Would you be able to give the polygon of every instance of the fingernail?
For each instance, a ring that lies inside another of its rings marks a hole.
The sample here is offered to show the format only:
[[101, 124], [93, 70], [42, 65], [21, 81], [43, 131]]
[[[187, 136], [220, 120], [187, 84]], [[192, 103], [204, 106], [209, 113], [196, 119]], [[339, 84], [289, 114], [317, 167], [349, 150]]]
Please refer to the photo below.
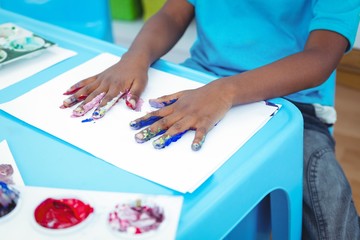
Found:
[[129, 124], [131, 128], [136, 130], [139, 129], [140, 129], [140, 127], [137, 121], [133, 120], [135, 121], [131, 121]]
[[60, 106], [60, 108], [64, 108], [63, 109], [74, 105], [74, 104], [78, 103], [78, 100], [73, 96], [72, 96], [68, 98], [63, 101], [63, 105]]
[[79, 117], [84, 115], [85, 113], [85, 111], [82, 106], [81, 106], [77, 107], [77, 108], [73, 110], [72, 117]]
[[100, 108], [98, 108], [93, 112], [92, 117], [95, 119], [99, 119], [103, 117], [105, 115], [106, 111], [104, 107]]
[[93, 118], [98, 119], [102, 118], [106, 113], [107, 112], [117, 103], [123, 94], [121, 91], [118, 95], [108, 102], [107, 103], [107, 104], [99, 108], [99, 107], [92, 113]]
[[131, 128], [136, 130], [141, 128], [152, 124], [162, 118], [163, 117], [157, 116], [152, 116], [144, 120], [136, 121], [135, 120], [130, 122], [130, 126]]
[[134, 110], [136, 109], [136, 103], [134, 99], [130, 99], [128, 100], [127, 98], [126, 103], [126, 105], [130, 108]]
[[144, 130], [140, 132], [135, 135], [135, 139], [138, 143], [142, 143], [147, 141], [152, 138], [165, 132], [165, 130], [161, 130], [160, 127], [157, 131], [153, 132], [148, 128], [149, 129], [144, 129]]
[[153, 147], [156, 149], [160, 149], [164, 148], [169, 145], [170, 145], [171, 141], [172, 143], [171, 136], [167, 135], [169, 136], [163, 137], [163, 136], [154, 141], [153, 142]]
[[138, 143], [142, 143], [147, 141], [156, 135], [156, 134], [149, 129], [146, 129], [140, 132], [135, 135], [135, 138]]
[[197, 151], [201, 149], [201, 145], [198, 143], [193, 143], [191, 147], [193, 151]]
[[92, 116], [95, 119], [99, 119], [103, 117], [110, 108], [109, 106], [108, 106], [110, 102], [108, 102], [106, 106], [105, 104], [105, 106], [96, 108], [93, 113]]
[[205, 140], [205, 135], [202, 140], [199, 142], [194, 142], [191, 146], [192, 150], [195, 151], [196, 151], [200, 150]]
[[155, 101], [156, 100], [150, 99], [149, 102], [150, 106], [156, 108], [161, 108], [165, 106], [163, 103]]
[[137, 143], [143, 143], [148, 140], [145, 140], [146, 137], [144, 136], [142, 132], [138, 132], [140, 133], [135, 134], [135, 139]]

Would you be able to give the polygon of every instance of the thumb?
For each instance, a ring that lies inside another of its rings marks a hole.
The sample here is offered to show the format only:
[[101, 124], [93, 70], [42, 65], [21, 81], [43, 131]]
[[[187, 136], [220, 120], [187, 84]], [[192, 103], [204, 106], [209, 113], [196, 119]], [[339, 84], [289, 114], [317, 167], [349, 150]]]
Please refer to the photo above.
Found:
[[150, 105], [155, 108], [162, 108], [170, 105], [177, 101], [177, 100], [181, 95], [182, 92], [178, 92], [173, 94], [163, 96], [155, 99], [150, 99], [149, 102]]
[[145, 87], [146, 86], [133, 84], [133, 85], [127, 94], [126, 97], [125, 101], [127, 106], [132, 109], [136, 111], [140, 111], [141, 106], [143, 102], [143, 101], [140, 97], [144, 90]]

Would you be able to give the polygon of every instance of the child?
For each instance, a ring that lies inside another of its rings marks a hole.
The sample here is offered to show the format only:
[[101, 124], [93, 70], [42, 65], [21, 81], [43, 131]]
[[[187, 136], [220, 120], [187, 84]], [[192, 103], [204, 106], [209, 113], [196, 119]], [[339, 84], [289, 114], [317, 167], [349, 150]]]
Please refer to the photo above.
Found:
[[74, 111], [78, 113], [84, 113], [84, 106], [96, 97], [103, 96], [100, 104], [92, 115], [97, 118], [104, 116], [109, 106], [108, 102], [115, 103], [118, 98], [126, 96], [126, 104], [134, 110], [147, 83], [147, 74], [149, 66], [170, 50], [181, 37], [189, 24], [195, 18], [199, 37], [191, 49], [191, 57], [184, 62], [185, 66], [217, 76], [218, 79], [197, 89], [182, 91], [151, 100], [152, 104], [162, 108], [132, 122], [131, 126], [136, 126], [140, 120], [155, 119], [153, 124], [136, 134], [137, 141], [146, 141], [165, 131], [163, 135], [154, 141], [156, 146], [162, 145], [163, 141], [187, 130], [195, 130], [195, 135], [192, 145], [192, 150], [199, 150], [205, 142], [205, 136], [228, 111], [232, 106], [279, 97], [283, 97], [294, 103], [302, 112], [304, 119], [304, 164], [303, 239], [360, 239], [359, 217], [353, 204], [351, 190], [345, 176], [335, 158], [334, 149], [334, 141], [328, 129], [335, 121], [336, 115], [334, 108], [335, 70], [343, 54], [352, 48], [359, 22], [360, 4], [359, 0], [295, 0], [290, 2], [283, 0], [271, 1], [251, 0], [238, 1], [222, 0], [168, 0], [160, 11], [147, 21], [129, 49], [119, 62], [98, 75], [82, 80], [68, 90], [69, 98], [64, 100], [63, 107], [69, 107], [78, 102], [83, 101]]

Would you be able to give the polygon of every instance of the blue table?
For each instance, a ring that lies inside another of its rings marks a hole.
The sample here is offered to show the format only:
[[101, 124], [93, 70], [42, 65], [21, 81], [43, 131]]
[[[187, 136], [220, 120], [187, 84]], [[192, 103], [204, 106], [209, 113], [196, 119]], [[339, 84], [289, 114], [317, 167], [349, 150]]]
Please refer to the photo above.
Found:
[[[302, 187], [302, 119], [299, 111], [290, 103], [283, 99], [273, 99], [277, 103], [282, 104], [280, 111], [200, 187], [193, 194], [183, 194], [184, 200], [176, 239], [221, 239], [228, 235], [228, 239], [239, 234], [242, 238], [268, 237], [271, 226], [273, 239], [300, 239], [301, 231]], [[26, 185], [89, 190], [129, 192], [150, 194], [181, 195], [177, 192], [146, 180], [111, 165], [88, 154], [74, 146], [29, 125], [0, 110], [0, 142], [6, 138]], [[62, 73], [90, 59], [104, 51], [121, 56], [126, 49], [112, 44], [25, 17], [0, 9], [0, 23], [11, 22], [35, 32], [44, 37], [57, 43], [62, 47], [77, 51], [77, 55], [0, 91], [0, 104], [17, 97]], [[152, 67], [205, 83], [211, 80], [210, 76], [161, 60]]]

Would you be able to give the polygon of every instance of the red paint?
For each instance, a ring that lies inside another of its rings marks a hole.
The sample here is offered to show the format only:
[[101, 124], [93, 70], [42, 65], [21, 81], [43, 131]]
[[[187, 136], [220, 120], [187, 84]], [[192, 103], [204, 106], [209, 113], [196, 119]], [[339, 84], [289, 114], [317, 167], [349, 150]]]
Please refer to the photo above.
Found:
[[62, 229], [71, 227], [76, 225], [80, 223], [86, 219], [94, 210], [90, 205], [86, 204], [79, 200], [70, 198], [66, 199], [59, 199], [47, 198], [36, 208], [34, 214], [36, 222], [40, 225], [46, 228], [55, 229]]
[[136, 106], [134, 106], [127, 100], [125, 101], [127, 106], [133, 110], [135, 110]]
[[71, 95], [75, 93], [80, 89], [83, 87], [73, 87], [75, 88], [71, 88], [64, 93], [62, 94], [65, 95]]

